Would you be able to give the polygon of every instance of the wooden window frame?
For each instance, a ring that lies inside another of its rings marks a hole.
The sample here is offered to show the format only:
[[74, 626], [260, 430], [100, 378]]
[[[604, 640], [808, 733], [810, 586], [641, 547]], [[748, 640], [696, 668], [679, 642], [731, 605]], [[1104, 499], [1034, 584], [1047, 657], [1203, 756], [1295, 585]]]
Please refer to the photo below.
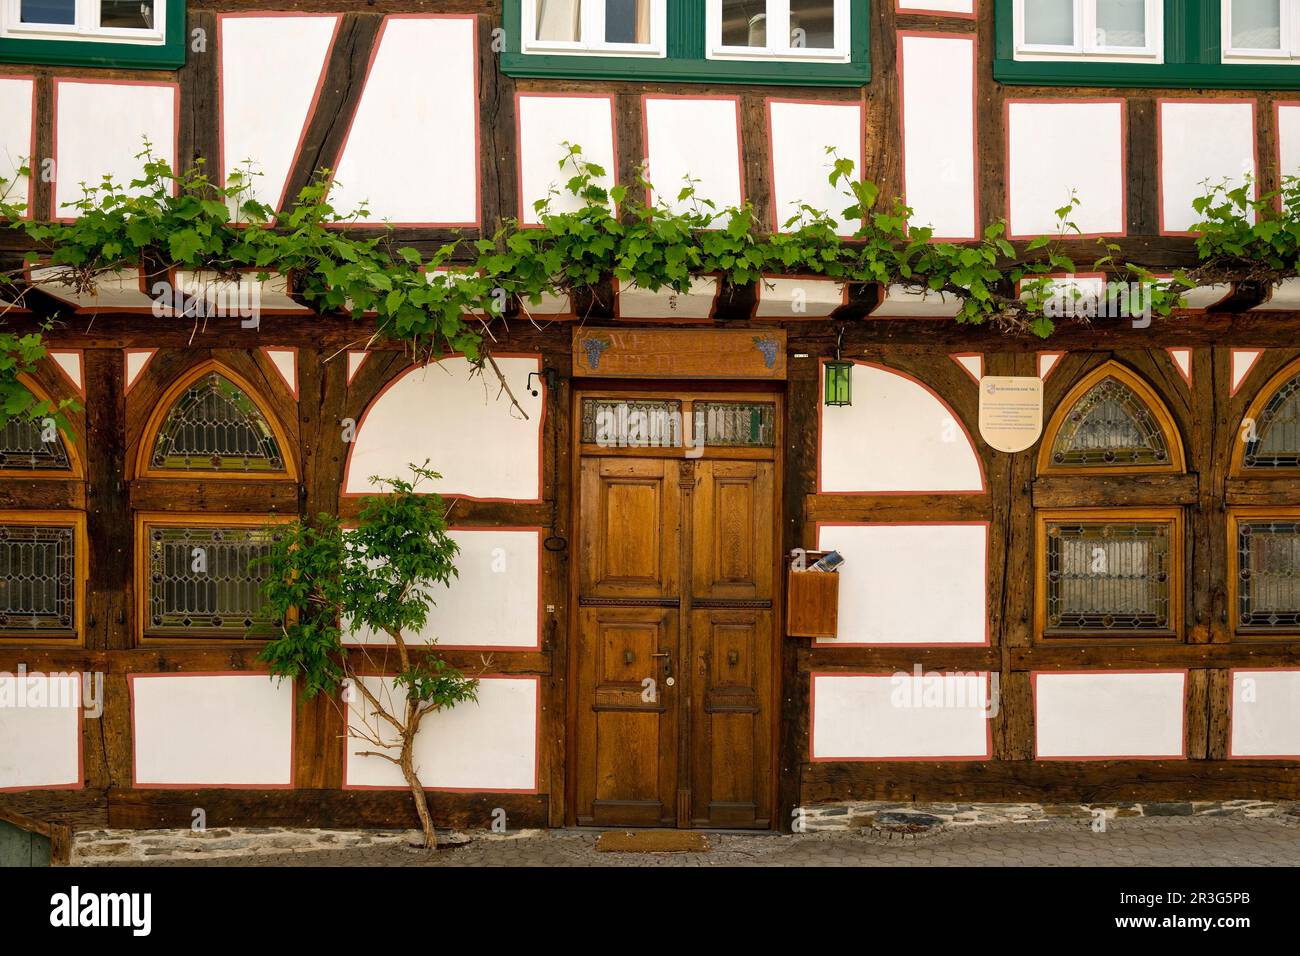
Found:
[[1281, 467], [1249, 468], [1245, 466], [1244, 461], [1247, 443], [1242, 440], [1242, 430], [1247, 420], [1257, 421], [1267, 405], [1282, 387], [1294, 378], [1300, 377], [1300, 357], [1286, 364], [1261, 387], [1249, 404], [1243, 415], [1233, 441], [1234, 446], [1230, 458], [1229, 476], [1233, 478], [1262, 479], [1284, 478], [1293, 480], [1300, 476], [1300, 467]]
[[[197, 479], [298, 482], [299, 474], [296, 461], [288, 435], [274, 410], [262, 395], [243, 377], [215, 359], [209, 359], [194, 366], [175, 379], [163, 394], [150, 415], [141, 434], [135, 460], [134, 479], [191, 480]], [[177, 470], [156, 468], [152, 464], [152, 455], [159, 433], [173, 407], [184, 391], [200, 379], [211, 373], [221, 375], [242, 391], [256, 407], [267, 422], [279, 447], [285, 468], [279, 472], [251, 472], [230, 470], [226, 471], [203, 469]]]
[[74, 591], [73, 637], [53, 638], [30, 632], [13, 632], [0, 629], [0, 646], [18, 645], [36, 647], [84, 647], [86, 642], [86, 601], [89, 577], [89, 547], [87, 535], [87, 515], [81, 511], [10, 511], [0, 511], [0, 525], [48, 526], [71, 527], [74, 532]]
[[1249, 629], [1243, 630], [1238, 619], [1240, 590], [1240, 555], [1237, 542], [1240, 524], [1270, 520], [1300, 521], [1300, 505], [1253, 505], [1249, 506], [1229, 506], [1227, 512], [1228, 583], [1227, 592], [1229, 633], [1233, 641], [1254, 642], [1294, 642], [1300, 639], [1300, 626], [1293, 629], [1272, 632]]
[[995, 0], [995, 35], [994, 78], [1001, 83], [1042, 86], [1237, 89], [1271, 90], [1300, 89], [1300, 64], [1293, 60], [1258, 62], [1224, 57], [1223, 30], [1223, 10], [1219, 0], [1163, 0], [1163, 62], [1116, 62], [1112, 59], [1071, 57], [1043, 60], [1017, 59], [1014, 10], [1017, 0]]
[[[176, 70], [185, 64], [187, 35], [186, 0], [157, 0], [159, 26], [156, 35], [136, 30], [101, 30], [75, 26], [12, 28], [19, 0], [0, 0], [0, 62], [108, 68]], [[87, 0], [79, 0], [78, 8], [89, 7]]]
[[[1182, 474], [1186, 472], [1186, 455], [1180, 432], [1169, 410], [1156, 391], [1138, 375], [1118, 361], [1110, 360], [1088, 373], [1073, 386], [1056, 406], [1045, 430], [1040, 445], [1037, 466], [1038, 475], [1084, 476], [1103, 477], [1117, 475], [1161, 474]], [[1097, 466], [1056, 465], [1052, 460], [1052, 450], [1060, 429], [1075, 406], [1095, 385], [1112, 376], [1132, 390], [1153, 416], [1164, 437], [1169, 454], [1168, 462], [1149, 465], [1122, 464]]]
[[[1035, 512], [1034, 601], [1034, 643], [1051, 645], [1068, 644], [1099, 645], [1146, 643], [1185, 643], [1186, 567], [1186, 517], [1183, 507], [1149, 507], [1040, 509]], [[1170, 564], [1169, 629], [1160, 632], [1138, 631], [1114, 634], [1084, 632], [1047, 635], [1047, 524], [1063, 521], [1157, 523], [1170, 524]]]
[[269, 525], [287, 525], [297, 520], [298, 515], [262, 514], [238, 514], [152, 511], [135, 513], [134, 597], [136, 614], [134, 633], [137, 647], [164, 645], [176, 647], [227, 646], [264, 646], [268, 639], [241, 637], [205, 637], [201, 631], [192, 636], [168, 635], [149, 635], [147, 623], [150, 604], [149, 543], [148, 532], [151, 527], [206, 527], [263, 528]]
[[503, 0], [502, 21], [506, 28], [505, 46], [501, 54], [501, 71], [508, 76], [580, 79], [649, 81], [675, 83], [731, 83], [859, 88], [871, 80], [870, 44], [871, 5], [866, 1], [846, 3], [852, 14], [848, 27], [847, 51], [836, 49], [836, 59], [791, 54], [773, 55], [769, 50], [748, 56], [737, 56], [729, 47], [716, 56], [709, 40], [710, 0], [665, 0], [665, 52], [663, 56], [598, 50], [528, 51], [522, 17], [532, 0]]

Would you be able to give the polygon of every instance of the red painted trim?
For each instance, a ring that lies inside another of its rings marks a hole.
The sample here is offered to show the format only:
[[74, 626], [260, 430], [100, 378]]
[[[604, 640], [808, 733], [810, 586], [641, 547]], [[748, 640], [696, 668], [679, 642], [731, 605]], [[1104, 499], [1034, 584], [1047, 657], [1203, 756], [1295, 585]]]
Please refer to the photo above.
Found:
[[[542, 610], [545, 553], [543, 544], [545, 528], [538, 526], [449, 525], [448, 530], [466, 532], [528, 532], [536, 534], [538, 558], [536, 624], [536, 642], [531, 645], [453, 644], [440, 641], [435, 645], [411, 644], [413, 648], [435, 647], [443, 650], [509, 652], [539, 652], [542, 648], [543, 615]], [[344, 640], [342, 645], [349, 648], [390, 650], [396, 645], [376, 642], [357, 642]]]
[[1005, 206], [1005, 215], [1008, 226], [1007, 240], [1015, 241], [1028, 240], [1036, 237], [1036, 233], [1016, 233], [1012, 231], [1012, 204], [1013, 176], [1011, 140], [1011, 113], [1013, 105], [1033, 105], [1044, 104], [1067, 105], [1118, 105], [1120, 110], [1120, 171], [1121, 227], [1119, 231], [1087, 233], [1067, 233], [1064, 238], [1071, 240], [1126, 237], [1128, 233], [1128, 124], [1127, 101], [1121, 98], [1087, 98], [1056, 97], [1039, 99], [1009, 99], [1004, 102], [1004, 144], [1007, 166], [1007, 180]]
[[[1088, 670], [1070, 670], [1036, 671], [1030, 673], [1035, 730], [1034, 759], [1046, 762], [1086, 762], [1116, 760], [1162, 760], [1187, 759], [1187, 732], [1186, 707], [1188, 668], [1117, 670], [1096, 668]], [[1181, 749], [1178, 754], [1134, 755], [1121, 754], [1084, 756], [1042, 756], [1038, 750], [1038, 679], [1040, 675], [1054, 676], [1063, 675], [1107, 676], [1116, 675], [1143, 675], [1148, 674], [1156, 675], [1173, 674], [1182, 674], [1182, 705], [1180, 709], [1180, 733]]]
[[[259, 350], [265, 355], [280, 379], [290, 391], [294, 400], [299, 401], [298, 373], [298, 360], [296, 347], [280, 346], [263, 346]], [[274, 352], [289, 352], [292, 356], [294, 372], [294, 380], [290, 383], [269, 353]]]
[[[692, 325], [709, 324], [714, 321], [718, 301], [722, 287], [721, 273], [699, 274], [691, 278], [698, 279], [711, 274], [715, 279], [715, 286], [707, 317], [666, 317], [623, 316], [621, 309], [622, 290], [620, 280], [612, 276], [611, 283], [614, 300], [614, 317], [616, 321], [637, 322], [650, 322], [658, 324], [679, 325]], [[652, 294], [649, 290], [637, 289], [636, 291], [654, 295], [673, 295], [672, 289], [662, 288], [657, 292]], [[690, 293], [674, 293], [678, 295], [690, 295]]]
[[583, 93], [515, 91], [515, 128], [518, 220], [521, 228], [540, 228], [542, 224], [525, 222], [525, 215], [531, 215], [531, 205], [526, 205], [523, 192], [524, 154], [522, 139], [522, 120], [521, 101], [525, 99], [552, 99], [607, 100], [610, 113], [610, 133], [613, 163], [608, 172], [611, 186], [618, 185], [618, 171], [619, 153], [615, 105], [615, 95], [611, 93]]
[[[472, 793], [506, 793], [535, 794], [540, 793], [542, 691], [540, 675], [525, 675], [492, 673], [477, 675], [478, 679], [533, 681], [536, 685], [536, 708], [534, 744], [534, 782], [532, 788], [478, 788], [424, 787], [425, 792]], [[345, 727], [342, 790], [403, 791], [409, 789], [404, 785], [385, 786], [377, 785], [349, 784], [347, 778], [348, 759], [350, 755], [349, 743], [352, 739]], [[351, 726], [352, 707], [343, 702], [347, 727]], [[368, 678], [392, 678], [394, 674], [362, 675]]]
[[[903, 673], [910, 679], [916, 678], [913, 673], [900, 671], [887, 673], [873, 672], [814, 671], [809, 674], [810, 698], [809, 762], [823, 763], [946, 762], [960, 761], [966, 762], [992, 759], [992, 722], [986, 711], [982, 712], [986, 730], [986, 749], [983, 755], [935, 756], [820, 757], [815, 756], [814, 746], [816, 717], [816, 685], [818, 677], [858, 677], [893, 678], [896, 674]], [[987, 670], [965, 671], [936, 671], [922, 672], [922, 678], [933, 675], [968, 676], [984, 674], [986, 682], [986, 706], [992, 698], [992, 672]]]
[[1262, 349], [1230, 349], [1229, 373], [1231, 377], [1235, 371], [1233, 367], [1235, 356], [1240, 353], [1255, 353], [1249, 364], [1246, 368], [1239, 381], [1234, 384], [1230, 384], [1229, 398], [1234, 397], [1246, 383], [1253, 372], [1259, 360], [1266, 350]]
[[[952, 419], [961, 429], [966, 438], [979, 469], [981, 486], [977, 489], [963, 490], [924, 490], [870, 491], [827, 491], [822, 484], [822, 470], [824, 426], [823, 417], [825, 407], [819, 396], [818, 407], [817, 478], [816, 493], [863, 497], [890, 497], [908, 495], [981, 495], [987, 493], [987, 477], [983, 460], [964, 422], [951, 407], [931, 386], [907, 373], [884, 365], [864, 360], [851, 360], [856, 365], [860, 365], [897, 375], [908, 380], [924, 389], [942, 405]], [[819, 386], [824, 380], [824, 367], [827, 360], [823, 358], [819, 360]]]
[[34, 203], [34, 181], [36, 177], [38, 165], [37, 148], [37, 120], [38, 110], [37, 77], [31, 74], [0, 74], [0, 80], [27, 81], [31, 88], [31, 101], [30, 144], [27, 165], [30, 171], [27, 180], [27, 209], [24, 219], [29, 220], [33, 219], [35, 214]]
[[1227, 760], [1270, 760], [1293, 761], [1300, 760], [1300, 753], [1284, 755], [1243, 755], [1234, 754], [1232, 750], [1233, 738], [1232, 730], [1235, 715], [1236, 697], [1236, 675], [1240, 673], [1252, 674], [1285, 672], [1292, 673], [1300, 673], [1300, 667], [1283, 667], [1279, 668], [1229, 668], [1229, 687], [1230, 691], [1229, 712], [1228, 745]]
[[[1164, 350], [1170, 355], [1170, 359], [1176, 371], [1189, 387], [1192, 385], [1192, 377], [1194, 350], [1190, 348], [1168, 347]], [[1174, 352], [1186, 352], [1188, 356], [1188, 360], [1189, 364], [1187, 372], [1184, 372], [1181, 366], [1174, 357]]]
[[[683, 94], [643, 94], [641, 98], [641, 117], [643, 140], [643, 148], [648, 162], [650, 157], [650, 142], [647, 104], [651, 100], [666, 101], [679, 100], [694, 100], [733, 103], [736, 132], [736, 144], [738, 167], [738, 188], [740, 200], [739, 205], [743, 206], [746, 200], [746, 188], [744, 170], [744, 154], [740, 96]], [[651, 207], [654, 203], [652, 191], [647, 189], [646, 204]], [[652, 176], [655, 168], [652, 163], [650, 169]]]
[[[334, 26], [322, 62], [314, 93], [304, 116], [300, 133], [289, 164], [279, 198], [274, 208], [277, 213], [284, 209], [292, 173], [300, 157], [310, 124], [316, 112], [326, 79], [332, 51], [336, 42], [343, 18], [341, 14], [320, 14], [297, 11], [261, 11], [255, 12], [221, 13], [217, 14], [218, 40], [217, 75], [219, 158], [218, 181], [224, 189], [227, 179], [225, 129], [226, 125], [223, 72], [224, 54], [224, 21], [228, 19], [278, 19], [295, 18], [334, 19]], [[271, 223], [278, 221], [278, 215]]]
[[981, 576], [985, 582], [983, 606], [984, 628], [984, 640], [979, 642], [851, 642], [814, 639], [810, 646], [814, 649], [887, 647], [896, 648], [962, 648], [991, 646], [990, 602], [988, 593], [989, 577], [989, 549], [991, 545], [991, 522], [987, 520], [967, 521], [819, 521], [814, 524], [819, 550], [821, 546], [821, 531], [825, 527], [983, 527], [985, 531], [985, 546]]
[[[1165, 188], [1164, 183], [1164, 109], [1165, 105], [1218, 104], [1250, 105], [1252, 131], [1257, 130], [1257, 102], [1255, 98], [1233, 97], [1202, 97], [1188, 99], [1158, 98], [1156, 102], [1157, 108], [1156, 126], [1157, 142], [1157, 206], [1159, 235], [1191, 237], [1197, 234], [1192, 231], [1174, 231], [1166, 229], [1164, 213]], [[1252, 136], [1252, 144], [1254, 191], [1257, 199], [1260, 194], [1260, 157], [1257, 137]]]
[[925, 15], [967, 20], [977, 20], [978, 8], [978, 0], [971, 0], [972, 12], [968, 13], [937, 9], [906, 7], [901, 0], [897, 0], [895, 10], [896, 14], [911, 15]]
[[[341, 498], [356, 498], [376, 495], [374, 490], [347, 492], [352, 457], [368, 416], [390, 388], [409, 375], [451, 358], [463, 357], [463, 353], [446, 353], [438, 360], [406, 369], [392, 379], [371, 399], [357, 424], [354, 440], [350, 443], [342, 484]], [[544, 451], [543, 444], [546, 420], [546, 402], [545, 385], [541, 384], [542, 397], [540, 414], [537, 427], [538, 497], [531, 499], [480, 497], [454, 492], [436, 492], [445, 499], [457, 498], [471, 501], [539, 504], [544, 502]], [[498, 358], [521, 358], [536, 359], [538, 372], [543, 369], [543, 357], [541, 353], [517, 353], [502, 352], [493, 354]]]
[[[1063, 351], [1042, 351], [1036, 353], [1036, 371], [1039, 378], [1045, 382], [1050, 375], [1059, 365], [1060, 360], [1064, 358], [1067, 353]], [[1056, 360], [1044, 369], [1043, 364], [1043, 359], [1051, 356], [1055, 356]]]
[[[336, 167], [342, 164], [357, 116], [365, 102], [365, 96], [374, 64], [381, 50], [384, 35], [391, 20], [461, 20], [470, 22], [472, 33], [471, 43], [476, 67], [473, 72], [473, 99], [476, 107], [481, 107], [479, 68], [478, 17], [460, 14], [396, 13], [386, 15], [381, 25], [364, 74], [361, 97], [351, 117], [340, 145]], [[332, 228], [351, 229], [424, 228], [482, 228], [482, 186], [481, 113], [477, 108], [474, 122], [475, 220], [466, 222], [416, 222], [374, 221], [326, 224]], [[337, 169], [331, 171], [329, 182], [332, 187]]]
[[[61, 378], [68, 384], [70, 388], [84, 399], [86, 396], [84, 378], [85, 380], [85, 366], [84, 351], [80, 349], [55, 348], [47, 350], [47, 357]], [[79, 384], [75, 382], [59, 362], [54, 358], [54, 354], [75, 354], [83, 381]]]
[[910, 38], [962, 40], [972, 45], [971, 116], [972, 196], [972, 236], [931, 236], [931, 242], [963, 242], [977, 239], [981, 231], [981, 218], [979, 184], [981, 180], [978, 144], [978, 133], [980, 64], [978, 38], [973, 34], [899, 30], [897, 34], [896, 51], [896, 69], [899, 86], [899, 150], [902, 185], [902, 201], [907, 204], [906, 123], [904, 56], [904, 39]]
[[[775, 154], [776, 150], [772, 107], [779, 104], [788, 105], [805, 105], [851, 107], [857, 109], [859, 130], [857, 139], [858, 153], [854, 160], [859, 182], [865, 178], [865, 149], [866, 127], [865, 111], [860, 101], [831, 100], [826, 99], [769, 97], [765, 101], [765, 111], [767, 116], [768, 150], [771, 213], [772, 217], [771, 227], [774, 234], [780, 234], [782, 225], [777, 195], [776, 162]], [[850, 238], [855, 231], [837, 234], [842, 238]], [[846, 205], [850, 197], [845, 197]]]
[[984, 357], [983, 353], [975, 352], [967, 352], [963, 353], [952, 353], [949, 357], [954, 360], [963, 371], [972, 378], [978, 386], [979, 378], [973, 373], [959, 360], [963, 358], [978, 358], [980, 362], [981, 373], [984, 371]]
[[846, 279], [841, 279], [814, 273], [762, 273], [756, 285], [756, 293], [755, 302], [749, 314], [750, 321], [769, 322], [783, 322], [826, 321], [830, 319], [830, 315], [800, 315], [792, 313], [785, 317], [771, 315], [761, 316], [757, 314], [763, 300], [766, 280], [782, 280], [820, 282], [837, 284], [841, 286], [841, 298], [840, 307], [848, 306], [850, 299], [850, 282]]
[[[76, 217], [58, 217], [58, 183], [61, 176], [61, 165], [58, 152], [59, 108], [59, 89], [62, 84], [77, 85], [136, 86], [171, 89], [173, 106], [172, 155], [166, 159], [174, 170], [180, 165], [180, 136], [179, 132], [181, 120], [180, 85], [174, 81], [160, 81], [71, 77], [55, 77], [53, 81], [52, 112], [52, 155], [55, 165], [56, 179], [51, 190], [50, 203], [50, 218], [52, 222], [67, 223], [76, 222]], [[172, 183], [172, 193], [176, 195], [176, 184]]]
[[[1275, 100], [1273, 106], [1273, 115], [1276, 153], [1275, 157], [1280, 175], [1284, 176], [1288, 174], [1283, 167], [1283, 148], [1281, 132], [1281, 113], [1283, 108], [1300, 108], [1300, 101], [1294, 100]], [[1274, 208], [1281, 212], [1281, 195], [1274, 198]]]
[[[77, 778], [73, 783], [11, 787], [0, 787], [0, 793], [8, 793], [65, 790], [85, 790], [85, 748], [84, 739], [86, 731], [85, 724], [87, 718], [85, 714], [84, 683], [81, 673], [72, 673], [26, 672], [24, 679], [34, 677], [57, 678], [62, 677], [75, 678], [77, 701], [76, 743], [77, 753]], [[15, 673], [3, 675], [17, 681], [19, 676]], [[103, 719], [103, 714], [97, 719]], [[100, 704], [105, 704], [101, 699]]]
[[287, 784], [245, 783], [140, 783], [138, 777], [138, 739], [136, 721], [135, 683], [137, 679], [149, 679], [187, 677], [222, 677], [265, 678], [269, 684], [274, 679], [268, 671], [237, 671], [128, 673], [127, 678], [128, 691], [130, 702], [130, 721], [132, 752], [132, 788], [137, 789], [159, 790], [176, 789], [231, 789], [286, 790], [295, 789], [296, 763], [296, 728], [297, 698], [292, 679], [287, 679], [291, 686], [289, 769], [289, 780]]
[[[370, 354], [367, 350], [353, 350], [346, 353], [348, 357], [358, 353], [362, 356], [357, 362], [354, 368], [347, 369], [347, 380], [346, 384], [350, 386], [352, 381], [360, 371], [362, 366]], [[345, 487], [346, 485], [346, 476], [345, 478]]]
[[153, 355], [159, 350], [156, 349], [124, 349], [124, 389], [123, 394], [127, 394], [136, 383], [129, 378], [129, 370], [127, 366], [127, 356], [134, 354], [143, 354], [148, 356], [142, 365], [137, 376], [143, 375], [146, 368]]

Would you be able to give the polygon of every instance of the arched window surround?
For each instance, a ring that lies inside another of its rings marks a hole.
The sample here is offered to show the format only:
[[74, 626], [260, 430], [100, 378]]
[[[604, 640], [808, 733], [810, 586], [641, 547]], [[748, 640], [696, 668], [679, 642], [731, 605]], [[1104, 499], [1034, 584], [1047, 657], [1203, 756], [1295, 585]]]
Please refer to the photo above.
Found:
[[1300, 376], [1300, 357], [1283, 367], [1262, 386], [1248, 405], [1239, 423], [1231, 455], [1229, 476], [1234, 477], [1259, 478], [1282, 478], [1295, 479], [1300, 473], [1300, 467], [1249, 467], [1244, 463], [1248, 443], [1243, 438], [1247, 422], [1258, 423], [1268, 405], [1279, 392], [1293, 379]]

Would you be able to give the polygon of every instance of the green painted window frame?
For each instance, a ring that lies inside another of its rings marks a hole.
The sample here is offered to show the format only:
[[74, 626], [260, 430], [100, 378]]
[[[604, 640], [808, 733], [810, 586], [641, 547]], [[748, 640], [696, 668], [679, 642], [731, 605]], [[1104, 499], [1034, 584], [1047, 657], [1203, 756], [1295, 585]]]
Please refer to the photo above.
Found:
[[170, 70], [178, 69], [185, 64], [187, 27], [186, 14], [186, 0], [164, 0], [166, 15], [166, 38], [162, 44], [123, 43], [108, 39], [67, 40], [32, 37], [0, 37], [0, 63], [15, 63], [41, 65]]
[[1164, 63], [1124, 63], [1048, 61], [1017, 61], [1014, 56], [1014, 0], [996, 0], [995, 13], [996, 39], [994, 78], [1002, 83], [1061, 86], [1246, 89], [1300, 89], [1300, 61], [1290, 65], [1222, 63], [1222, 29], [1220, 0], [1164, 0]]
[[636, 80], [814, 86], [860, 86], [870, 82], [869, 27], [869, 4], [856, 0], [849, 6], [854, 14], [850, 26], [850, 63], [804, 63], [770, 59], [750, 61], [711, 60], [706, 57], [706, 0], [667, 0], [667, 56], [657, 59], [611, 55], [534, 54], [521, 52], [521, 0], [504, 0], [505, 46], [501, 55], [501, 72], [513, 77]]

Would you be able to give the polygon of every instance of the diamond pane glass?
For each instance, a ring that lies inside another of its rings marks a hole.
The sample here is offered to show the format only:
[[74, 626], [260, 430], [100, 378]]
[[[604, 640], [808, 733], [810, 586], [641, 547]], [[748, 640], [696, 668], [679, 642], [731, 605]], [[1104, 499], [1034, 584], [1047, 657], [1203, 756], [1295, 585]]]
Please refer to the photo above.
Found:
[[284, 472], [284, 462], [272, 429], [256, 405], [244, 392], [218, 373], [213, 372], [206, 375], [187, 388], [173, 406], [159, 432], [152, 458], [153, 467], [160, 470], [262, 473]]
[[[1253, 429], [1254, 440], [1248, 442], [1243, 462], [1245, 468], [1300, 468], [1300, 374], [1285, 383], [1266, 405]], [[1246, 431], [1247, 438], [1251, 437], [1252, 431]]]
[[706, 444], [723, 447], [773, 447], [775, 443], [775, 405], [768, 403], [723, 402], [695, 402], [694, 407], [694, 420], [696, 441], [702, 436]]
[[1166, 440], [1151, 412], [1127, 385], [1111, 376], [1094, 385], [1072, 408], [1056, 435], [1052, 449], [1052, 464], [1070, 467], [1098, 467], [1165, 464], [1170, 460]]
[[11, 416], [9, 421], [0, 432], [0, 470], [47, 471], [58, 471], [71, 472], [71, 465], [62, 438], [50, 419], [29, 419]]
[[1245, 521], [1238, 525], [1238, 625], [1241, 630], [1263, 631], [1294, 630], [1300, 627], [1300, 519]]
[[280, 534], [260, 528], [152, 527], [148, 531], [149, 563], [149, 634], [223, 639], [271, 637], [278, 624], [267, 611], [261, 587], [266, 572], [252, 562], [267, 555]]
[[65, 526], [0, 525], [0, 631], [31, 635], [75, 638], [75, 533], [73, 528]]
[[1165, 632], [1171, 629], [1171, 526], [1165, 523], [1093, 522], [1050, 522], [1047, 527], [1047, 606], [1046, 631], [1050, 634], [1088, 633], [1105, 635], [1138, 632]]

